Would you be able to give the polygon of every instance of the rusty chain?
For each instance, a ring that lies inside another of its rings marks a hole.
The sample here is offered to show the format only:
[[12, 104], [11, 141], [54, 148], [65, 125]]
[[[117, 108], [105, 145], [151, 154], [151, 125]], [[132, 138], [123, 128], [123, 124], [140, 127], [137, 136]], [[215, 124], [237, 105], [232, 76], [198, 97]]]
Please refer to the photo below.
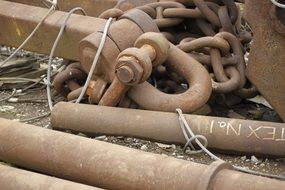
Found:
[[[256, 88], [249, 83], [246, 78], [245, 73], [246, 61], [245, 63], [243, 45], [251, 41], [251, 34], [245, 31], [241, 31], [238, 22], [241, 19], [238, 7], [234, 0], [217, 0], [213, 1], [199, 0], [194, 0], [190, 1], [181, 1], [182, 3], [170, 1], [157, 2], [144, 5], [136, 8], [141, 10], [150, 16], [154, 20], [160, 31], [167, 39], [190, 56], [201, 63], [208, 71], [212, 79], [212, 91], [218, 94], [229, 94], [233, 93], [242, 98], [249, 98], [255, 96], [257, 92]], [[150, 82], [155, 84], [157, 88], [164, 92], [174, 94], [185, 92], [189, 86], [185, 80], [174, 71], [163, 65], [158, 65], [152, 69], [152, 76]], [[98, 104], [107, 91], [107, 81], [101, 82], [91, 81], [86, 95], [90, 97], [88, 102]], [[125, 12], [116, 7], [102, 13], [99, 17], [104, 19], [112, 17], [118, 20]], [[69, 89], [68, 99], [73, 99], [77, 97], [81, 87]], [[120, 105], [126, 105], [135, 104], [126, 96], [122, 97]], [[123, 89], [121, 93], [126, 93]]]

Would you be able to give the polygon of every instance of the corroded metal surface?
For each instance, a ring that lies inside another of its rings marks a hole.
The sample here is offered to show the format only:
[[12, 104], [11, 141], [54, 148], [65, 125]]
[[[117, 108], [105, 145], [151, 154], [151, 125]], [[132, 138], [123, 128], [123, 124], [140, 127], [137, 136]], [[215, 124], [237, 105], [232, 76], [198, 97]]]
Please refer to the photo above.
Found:
[[[175, 38], [175, 33], [168, 32], [166, 28], [175, 27], [182, 31], [177, 32], [178, 36], [181, 32], [187, 34], [176, 39], [180, 43], [191, 36], [196, 35], [200, 36], [213, 35], [212, 39], [221, 39], [214, 47], [216, 41], [212, 40], [210, 44], [201, 43], [189, 50], [179, 46], [183, 51], [171, 44], [168, 60], [164, 63], [166, 56], [156, 55], [160, 59], [151, 60], [151, 64], [145, 64], [150, 68], [152, 64], [154, 68], [143, 72], [141, 82], [146, 81], [157, 68], [157, 60], [161, 62], [166, 71], [166, 75], [170, 76], [166, 84], [160, 80], [161, 75], [157, 75], [161, 85], [172, 84], [172, 92], [162, 92], [151, 83], [145, 82], [141, 84], [137, 82], [132, 84], [128, 94], [129, 98], [145, 109], [173, 112], [179, 106], [185, 113], [190, 113], [202, 107], [208, 101], [212, 91], [219, 93], [225, 93], [245, 91], [246, 79], [244, 75], [245, 63], [240, 41], [240, 34], [234, 30], [237, 17], [237, 8], [233, 1], [224, 1], [220, 4], [200, 0], [194, 1], [193, 7], [189, 8], [179, 2], [157, 2], [146, 4], [151, 1], [133, 1], [123, 0], [113, 9], [108, 10], [102, 14], [104, 18], [111, 14], [117, 15], [109, 29], [107, 39], [97, 66], [93, 75], [93, 81], [102, 80], [106, 82], [106, 86], [115, 87], [111, 84], [114, 78], [116, 69], [120, 79], [128, 81], [132, 76], [141, 78], [128, 68], [124, 67], [119, 69], [115, 67], [115, 63], [120, 53], [133, 46], [138, 37], [147, 32], [159, 32], [159, 29], [169, 36]], [[79, 60], [86, 75], [90, 69], [102, 36], [103, 26], [107, 20], [77, 15], [73, 15], [67, 26], [55, 55], [65, 58]], [[33, 28], [39, 20], [34, 18], [42, 17], [46, 10], [21, 4], [17, 4], [2, 0], [4, 6], [2, 15], [0, 19], [4, 24], [8, 25], [8, 29], [3, 30], [3, 35], [0, 35], [0, 42], [7, 45], [18, 46]], [[48, 53], [52, 42], [66, 13], [55, 11], [44, 23], [31, 42], [27, 45], [26, 49], [37, 51], [41, 53]], [[190, 55], [199, 53], [199, 57], [210, 59], [210, 63], [205, 68], [192, 57], [188, 56], [184, 51], [189, 51]], [[80, 87], [73, 82], [69, 83], [70, 97], [77, 97]], [[200, 32], [189, 31], [189, 25], [200, 25], [196, 23], [201, 23]], [[18, 7], [16, 17], [6, 11], [14, 6]], [[121, 11], [128, 8], [128, 4], [136, 6], [143, 5], [135, 9], [125, 12]], [[34, 13], [25, 18], [24, 12], [32, 8]], [[55, 84], [60, 84], [56, 91], [61, 91], [60, 89], [66, 81], [58, 82], [57, 79]], [[86, 18], [93, 19], [94, 24], [82, 22]], [[121, 94], [118, 94], [113, 106], [118, 104]], [[201, 42], [201, 39], [194, 39], [188, 43]], [[183, 90], [181, 83], [188, 84], [187, 89]], [[17, 30], [21, 32], [22, 27], [26, 30], [18, 36]], [[101, 89], [99, 97], [105, 97]], [[124, 9], [120, 10], [119, 6], [127, 5]], [[209, 73], [213, 71], [212, 78], [212, 83]], [[12, 35], [8, 34], [12, 31], [17, 31]], [[162, 48], [156, 48], [156, 54]], [[148, 55], [140, 57], [146, 60]], [[110, 89], [104, 89], [104, 92], [110, 92]], [[187, 16], [182, 16], [186, 10]], [[120, 93], [126, 92], [121, 88]], [[79, 38], [83, 38], [78, 45]], [[70, 72], [64, 71], [66, 76]], [[79, 51], [74, 50], [79, 46]], [[221, 30], [229, 32], [217, 32]], [[124, 78], [125, 73], [129, 75]], [[93, 91], [93, 96], [97, 93]], [[97, 99], [93, 102], [101, 101]]]
[[[72, 9], [76, 7], [82, 7], [86, 12], [89, 16], [98, 16], [104, 11], [111, 8], [115, 7], [116, 3], [117, 5], [118, 0], [58, 0], [58, 4], [57, 8], [58, 10], [67, 12]], [[47, 3], [43, 3], [45, 2], [41, 0], [7, 0], [7, 1], [20, 3], [29, 5], [41, 7], [46, 8]]]
[[[89, 134], [104, 134], [120, 136], [129, 136], [153, 140], [162, 142], [186, 144], [178, 119], [178, 115], [174, 113], [155, 112], [151, 111], [135, 110], [119, 108], [113, 108], [85, 105], [76, 105], [69, 103], [59, 103], [53, 109], [51, 119], [52, 127], [61, 130], [67, 129], [81, 132]], [[205, 136], [208, 140], [210, 148], [224, 152], [253, 154], [285, 157], [285, 124], [243, 120], [192, 115], [185, 115], [187, 121], [196, 135], [200, 134]]]
[[[25, 5], [1, 0], [0, 3], [0, 26], [6, 26], [1, 28], [0, 33], [0, 44], [17, 47], [23, 42], [41, 20], [47, 13], [48, 9]], [[78, 15], [72, 15], [67, 23], [66, 28], [55, 52], [55, 56], [59, 56], [71, 60], [79, 60], [78, 49], [78, 45], [81, 40], [90, 34], [99, 30], [102, 31], [107, 20], [97, 18]], [[48, 17], [32, 39], [23, 47], [28, 50], [40, 53], [49, 54], [52, 46], [67, 13], [59, 11], [55, 11]], [[31, 13], [33, 14], [26, 14]]]
[[285, 182], [272, 179], [247, 174], [235, 171], [230, 165], [221, 161], [215, 162], [208, 166], [191, 162], [155, 154], [144, 152], [121, 146], [82, 137], [41, 128], [4, 119], [0, 119], [0, 159], [20, 166], [51, 175], [111, 190], [166, 190], [184, 190], [195, 189], [200, 190], [217, 189], [224, 190], [222, 189], [242, 190], [246, 189], [257, 190], [279, 190], [285, 188]]
[[128, 92], [128, 96], [143, 108], [145, 109], [163, 111], [174, 112], [177, 107], [181, 108], [184, 112], [189, 113], [193, 112], [197, 110], [203, 106], [208, 100], [210, 96], [212, 91], [211, 84], [211, 80], [209, 75], [206, 69], [198, 62], [181, 50], [172, 44], [170, 44], [169, 55], [165, 65], [174, 71], [187, 80], [187, 82], [191, 87], [184, 92], [179, 94], [170, 94], [164, 93], [160, 91], [147, 82], [135, 86]]
[[[115, 7], [125, 11], [135, 7], [144, 5], [144, 4], [156, 2], [159, 0], [60, 0], [58, 1], [57, 10], [67, 12], [76, 7], [80, 7], [84, 9], [86, 12], [88, 16], [98, 17], [101, 13], [109, 9], [111, 9]], [[7, 1], [25, 4], [28, 5], [41, 7], [46, 8], [48, 4], [43, 2], [45, 1], [41, 0], [5, 0]]]
[[29, 190], [102, 190], [104, 189], [89, 186], [68, 181], [36, 173], [23, 170], [3, 165], [0, 164], [0, 179], [1, 189], [6, 190], [18, 190], [22, 189]]
[[245, 16], [248, 21], [251, 25], [254, 33], [254, 38], [249, 58], [249, 62], [247, 68], [247, 76], [251, 81], [258, 89], [261, 93], [277, 111], [284, 121], [285, 119], [285, 66], [285, 52], [284, 54], [285, 46], [285, 37], [278, 33], [274, 28], [271, 21], [270, 16], [270, 11], [273, 4], [269, 1], [265, 0], [247, 0], [245, 8], [246, 12]]

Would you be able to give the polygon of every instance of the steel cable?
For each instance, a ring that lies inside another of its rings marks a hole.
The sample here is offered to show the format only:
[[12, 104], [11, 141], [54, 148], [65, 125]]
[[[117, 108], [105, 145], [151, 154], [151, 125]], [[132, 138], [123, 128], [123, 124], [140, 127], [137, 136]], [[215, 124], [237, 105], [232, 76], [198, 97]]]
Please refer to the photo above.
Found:
[[78, 98], [75, 103], [79, 103], [82, 99], [85, 94], [88, 87], [90, 81], [94, 72], [98, 61], [102, 50], [103, 50], [106, 40], [110, 24], [111, 24], [112, 20], [112, 18], [109, 18], [105, 25], [103, 34], [99, 47], [97, 51], [91, 67], [87, 78], [83, 88]]
[[57, 0], [52, 0], [54, 1], [47, 0], [48, 2], [52, 4], [52, 5], [48, 12], [47, 13], [41, 20], [37, 25], [33, 31], [31, 33], [17, 49], [6, 59], [0, 63], [0, 68], [2, 67], [15, 56], [18, 51], [24, 47], [22, 46], [25, 46], [27, 42], [31, 39], [36, 32], [53, 10], [55, 10], [57, 4]]
[[276, 0], [271, 0], [272, 3], [276, 6], [280, 8], [281, 8], [285, 9], [285, 4], [280, 3]]
[[1, 102], [8, 100], [14, 96], [17, 92], [18, 91], [14, 88], [11, 94], [8, 96], [2, 99], [0, 99], [0, 103]]
[[[186, 141], [187, 142], [185, 146], [187, 146], [189, 143], [190, 148], [194, 148], [193, 144], [190, 143], [195, 140], [196, 144], [201, 148], [201, 151], [192, 151], [189, 153], [200, 153], [203, 151], [208, 155], [215, 161], [220, 160], [224, 161], [207, 149], [207, 146], [204, 146], [199, 139], [203, 139], [204, 143], [207, 145], [206, 143], [207, 141], [206, 137], [202, 135], [195, 135], [194, 133], [188, 124], [183, 114], [182, 110], [178, 108], [176, 111], [178, 114], [179, 123]], [[233, 164], [233, 167], [237, 170], [242, 172], [256, 175], [273, 178], [281, 180], [285, 180], [285, 177], [281, 176], [273, 175], [255, 171], [248, 169], [243, 168], [239, 166], [234, 166]]]
[[53, 103], [51, 95], [51, 89], [50, 87], [52, 86], [51, 81], [51, 68], [53, 56], [59, 41], [60, 40], [65, 28], [70, 17], [74, 12], [79, 10], [82, 11], [83, 14], [86, 15], [86, 12], [80, 7], [76, 7], [69, 11], [65, 18], [63, 23], [61, 26], [60, 30], [52, 47], [48, 62], [47, 77], [44, 81], [47, 87], [47, 92], [48, 104], [51, 111], [53, 107]]

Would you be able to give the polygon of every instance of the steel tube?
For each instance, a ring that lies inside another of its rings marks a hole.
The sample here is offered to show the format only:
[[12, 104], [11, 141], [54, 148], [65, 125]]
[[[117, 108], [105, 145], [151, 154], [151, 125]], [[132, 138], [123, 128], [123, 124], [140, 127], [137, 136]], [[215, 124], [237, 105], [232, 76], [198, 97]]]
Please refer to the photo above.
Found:
[[98, 188], [85, 185], [64, 180], [57, 178], [44, 175], [32, 172], [19, 169], [7, 166], [1, 165], [0, 163], [0, 179], [1, 189], [8, 190], [17, 190], [21, 189], [30, 190], [81, 190], [103, 190], [100, 188]]
[[[0, 32], [0, 44], [9, 46], [18, 47], [27, 37], [41, 20], [47, 13], [49, 9], [25, 5], [23, 4], [0, 0], [0, 26], [2, 26]], [[67, 23], [66, 28], [59, 43], [54, 56], [58, 56], [64, 58], [72, 60], [79, 60], [79, 55], [78, 45], [81, 40], [90, 34], [98, 31], [102, 31], [107, 21], [103, 19], [73, 14]], [[24, 49], [45, 54], [49, 54], [52, 46], [67, 13], [59, 11], [54, 11], [44, 22], [37, 32], [25, 46]]]
[[186, 190], [191, 189], [195, 190], [218, 189], [223, 190], [229, 187], [233, 190], [242, 190], [246, 189], [257, 190], [266, 190], [268, 189], [277, 190], [285, 188], [285, 182], [267, 178], [255, 176], [235, 171], [227, 164], [223, 162], [216, 162], [208, 166], [155, 154], [148, 153], [133, 149], [91, 139], [46, 129], [30, 125], [4, 119], [0, 119], [0, 159], [13, 164], [51, 175], [111, 190], [120, 190], [124, 189], [133, 190], [178, 190]]
[[[58, 129], [68, 129], [90, 134], [103, 134], [119, 136], [128, 136], [154, 140], [160, 142], [185, 144], [185, 139], [179, 125], [178, 115], [174, 113], [170, 113], [116, 108], [103, 107], [92, 105], [78, 105], [64, 102], [56, 104], [52, 112], [51, 119], [52, 127]], [[257, 121], [253, 121], [225, 118], [221, 118], [205, 116], [189, 115], [185, 115], [187, 121], [195, 134], [200, 134], [205, 136], [208, 140], [210, 148], [228, 152], [236, 153], [240, 152], [250, 154], [265, 155], [269, 155], [281, 157], [285, 157], [285, 125], [282, 123], [273, 123]]]

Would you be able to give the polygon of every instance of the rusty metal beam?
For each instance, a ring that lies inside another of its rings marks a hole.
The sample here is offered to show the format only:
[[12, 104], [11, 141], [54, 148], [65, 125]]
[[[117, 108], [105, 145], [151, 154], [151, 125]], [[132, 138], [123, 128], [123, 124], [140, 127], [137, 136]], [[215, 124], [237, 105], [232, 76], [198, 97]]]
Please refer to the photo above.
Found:
[[[285, 122], [285, 61], [285, 55], [284, 51], [285, 47], [285, 37], [274, 29], [274, 23], [270, 16], [272, 9], [273, 4], [267, 0], [247, 0], [245, 6], [245, 16], [248, 21], [251, 25], [254, 34], [253, 42], [249, 58], [249, 62], [247, 68], [247, 75], [250, 80], [258, 89], [261, 93], [269, 102], [276, 110]], [[285, 25], [283, 31], [285, 34]], [[285, 11], [283, 8], [283, 14]]]
[[19, 169], [7, 166], [0, 164], [0, 179], [1, 189], [6, 190], [17, 190], [21, 189], [30, 190], [78, 190], [102, 190], [104, 189], [89, 186], [68, 181], [36, 173]]
[[[104, 11], [115, 7], [125, 11], [134, 7], [141, 6], [150, 3], [157, 2], [160, 0], [65, 0], [63, 1], [58, 1], [58, 3], [57, 10], [67, 12], [73, 8], [78, 7], [80, 7], [84, 9], [88, 16], [97, 17]], [[27, 5], [36, 6], [40, 7], [47, 8], [46, 3], [45, 5], [44, 0], [5, 0], [7, 1], [25, 4]]]
[[[81, 7], [86, 11], [87, 15], [97, 17], [101, 13], [106, 10], [112, 8], [117, 4], [118, 0], [59, 0], [58, 3], [58, 10], [62, 11], [67, 12], [73, 8], [77, 7]], [[45, 1], [43, 0], [7, 0], [7, 1], [25, 4], [28, 5], [41, 7], [46, 8], [46, 4], [42, 3]]]
[[[32, 31], [35, 27], [46, 14], [48, 10], [44, 8], [35, 7], [22, 4], [5, 1], [0, 0], [0, 26], [5, 26], [0, 28], [0, 44], [10, 46], [18, 47]], [[106, 20], [92, 17], [77, 15], [72, 15], [67, 24], [66, 28], [58, 45], [55, 55], [64, 58], [74, 60], [79, 60], [79, 52], [78, 45], [81, 40], [90, 34], [99, 30], [103, 30]], [[59, 11], [54, 11], [45, 21], [31, 40], [26, 45], [24, 49], [45, 54], [49, 54], [53, 43], [57, 35], [67, 13]]]
[[166, 190], [187, 190], [191, 189], [195, 190], [212, 189], [226, 190], [230, 189], [235, 190], [242, 190], [246, 189], [257, 190], [276, 190], [285, 189], [285, 182], [272, 179], [247, 174], [235, 171], [230, 165], [220, 161], [214, 163], [209, 166], [204, 165], [137, 150], [91, 139], [41, 128], [34, 126], [4, 119], [0, 119], [0, 159], [13, 164], [51, 175], [111, 190]]
[[[90, 134], [103, 134], [119, 136], [129, 136], [169, 143], [186, 144], [178, 119], [178, 115], [174, 113], [158, 112], [106, 107], [91, 105], [83, 105], [60, 102], [53, 108], [51, 119], [52, 127], [61, 130], [68, 129], [74, 131]], [[208, 139], [209, 147], [218, 150], [229, 153], [238, 153], [240, 152], [250, 154], [268, 155], [281, 157], [285, 157], [285, 124], [243, 120], [192, 115], [185, 115], [186, 119], [191, 127], [195, 134], [199, 134], [203, 135]]]

